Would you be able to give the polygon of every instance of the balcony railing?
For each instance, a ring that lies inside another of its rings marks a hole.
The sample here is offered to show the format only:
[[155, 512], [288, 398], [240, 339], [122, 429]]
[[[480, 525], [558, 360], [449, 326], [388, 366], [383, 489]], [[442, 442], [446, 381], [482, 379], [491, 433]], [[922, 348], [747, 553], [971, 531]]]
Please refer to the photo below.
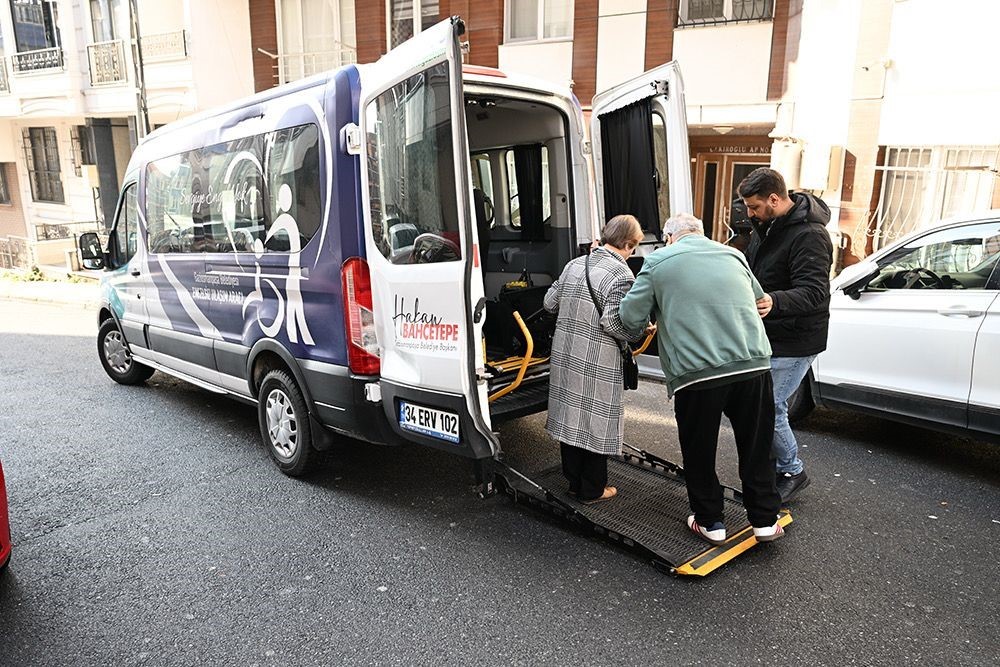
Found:
[[64, 65], [63, 53], [60, 47], [16, 53], [10, 57], [14, 74], [22, 74], [43, 73], [49, 70], [63, 69]]
[[124, 53], [124, 46], [122, 40], [113, 40], [88, 45], [88, 54], [91, 85], [96, 86], [112, 85], [127, 82], [127, 68]]
[[677, 22], [678, 27], [764, 21], [773, 19], [774, 5], [774, 0], [682, 0]]
[[156, 62], [183, 59], [188, 56], [186, 31], [180, 30], [171, 32], [153, 34], [141, 36], [143, 62]]
[[314, 52], [300, 52], [280, 54], [273, 54], [258, 48], [260, 52], [274, 59], [275, 78], [278, 84], [282, 84], [301, 79], [332, 69], [357, 62], [357, 55], [355, 47], [341, 46], [340, 48]]

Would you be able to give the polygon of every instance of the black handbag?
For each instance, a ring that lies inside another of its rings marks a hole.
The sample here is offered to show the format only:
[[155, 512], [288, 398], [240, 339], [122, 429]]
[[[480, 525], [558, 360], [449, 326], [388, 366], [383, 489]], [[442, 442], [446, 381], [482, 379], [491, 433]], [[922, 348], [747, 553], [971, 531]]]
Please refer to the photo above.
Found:
[[[623, 386], [625, 390], [637, 390], [639, 375], [637, 363], [628, 344], [618, 339], [614, 339], [619, 348], [622, 361], [622, 366]], [[603, 309], [599, 303], [592, 287], [589, 271], [591, 254], [585, 258], [585, 275], [588, 288], [592, 300], [598, 313], [599, 319], [603, 316]]]

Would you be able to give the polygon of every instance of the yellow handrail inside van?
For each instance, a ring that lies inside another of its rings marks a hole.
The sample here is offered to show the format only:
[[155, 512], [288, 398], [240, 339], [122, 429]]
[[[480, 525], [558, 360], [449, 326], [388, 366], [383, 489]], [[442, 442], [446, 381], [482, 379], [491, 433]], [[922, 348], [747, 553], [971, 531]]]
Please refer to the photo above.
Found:
[[653, 338], [654, 334], [649, 334], [644, 341], [640, 347], [632, 352], [634, 357], [639, 355], [643, 353], [649, 346]]
[[526, 344], [526, 349], [517, 375], [514, 381], [509, 385], [489, 396], [488, 400], [491, 402], [511, 392], [519, 386], [531, 361], [533, 352], [533, 340], [529, 330], [524, 323], [519, 313], [514, 311], [513, 316], [520, 328], [525, 338]]

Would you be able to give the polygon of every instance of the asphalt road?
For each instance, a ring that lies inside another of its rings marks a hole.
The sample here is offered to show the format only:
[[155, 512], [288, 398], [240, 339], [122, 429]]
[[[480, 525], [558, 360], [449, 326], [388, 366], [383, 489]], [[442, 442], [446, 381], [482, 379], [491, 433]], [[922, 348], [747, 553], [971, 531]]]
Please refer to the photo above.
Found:
[[[0, 578], [0, 665], [255, 665], [424, 664], [987, 665], [999, 662], [1000, 448], [864, 417], [818, 411], [798, 431], [812, 485], [792, 506], [795, 521], [782, 542], [756, 547], [702, 581], [663, 575], [632, 554], [571, 531], [500, 497], [484, 501], [473, 496], [468, 462], [416, 447], [394, 449], [347, 442], [325, 457], [320, 472], [305, 481], [286, 478], [273, 467], [258, 437], [255, 410], [156, 373], [146, 387], [120, 387], [106, 377], [97, 361], [93, 315], [81, 309], [0, 301], [0, 451], [7, 478], [14, 546], [11, 568]], [[663, 387], [651, 385], [629, 394], [627, 440], [679, 462], [675, 427]], [[501, 439], [514, 465], [537, 471], [558, 461], [538, 415], [504, 426]], [[724, 426], [720, 473], [724, 482], [738, 485], [731, 435]]]

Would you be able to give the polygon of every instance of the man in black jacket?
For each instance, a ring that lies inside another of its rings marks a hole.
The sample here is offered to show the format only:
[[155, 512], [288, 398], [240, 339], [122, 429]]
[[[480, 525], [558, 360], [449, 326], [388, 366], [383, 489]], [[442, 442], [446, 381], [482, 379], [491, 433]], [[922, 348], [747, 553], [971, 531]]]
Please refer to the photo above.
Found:
[[748, 209], [753, 229], [746, 253], [752, 271], [766, 293], [757, 303], [773, 353], [771, 364], [775, 406], [775, 426], [773, 448], [777, 463], [777, 487], [784, 503], [810, 483], [799, 457], [797, 443], [788, 422], [787, 401], [801, 383], [816, 355], [826, 349], [829, 319], [829, 279], [833, 256], [832, 241], [825, 226], [830, 220], [829, 208], [823, 201], [807, 193], [788, 193], [783, 177], [777, 171], [767, 168], [757, 168], [738, 185], [738, 192]]

